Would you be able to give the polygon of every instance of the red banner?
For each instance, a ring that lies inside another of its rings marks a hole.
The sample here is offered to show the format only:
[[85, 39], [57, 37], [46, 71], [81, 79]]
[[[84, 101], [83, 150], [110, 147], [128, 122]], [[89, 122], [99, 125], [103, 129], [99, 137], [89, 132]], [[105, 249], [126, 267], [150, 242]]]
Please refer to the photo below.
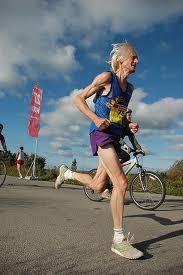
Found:
[[42, 98], [42, 90], [36, 85], [35, 85], [32, 92], [31, 103], [31, 108], [29, 121], [28, 130], [30, 136], [34, 137], [38, 137], [38, 135], [40, 128], [40, 113]]

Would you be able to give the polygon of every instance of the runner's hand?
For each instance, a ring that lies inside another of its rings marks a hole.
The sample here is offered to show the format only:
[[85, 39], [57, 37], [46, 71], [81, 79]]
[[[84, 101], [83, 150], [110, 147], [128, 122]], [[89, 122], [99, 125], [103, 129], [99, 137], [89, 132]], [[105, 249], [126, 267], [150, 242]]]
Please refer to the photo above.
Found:
[[139, 125], [137, 123], [133, 122], [131, 123], [129, 123], [129, 127], [131, 132], [134, 134], [136, 134], [137, 133], [139, 129]]
[[95, 124], [99, 129], [104, 130], [108, 128], [111, 124], [110, 120], [109, 120], [105, 118], [98, 118], [95, 122]]

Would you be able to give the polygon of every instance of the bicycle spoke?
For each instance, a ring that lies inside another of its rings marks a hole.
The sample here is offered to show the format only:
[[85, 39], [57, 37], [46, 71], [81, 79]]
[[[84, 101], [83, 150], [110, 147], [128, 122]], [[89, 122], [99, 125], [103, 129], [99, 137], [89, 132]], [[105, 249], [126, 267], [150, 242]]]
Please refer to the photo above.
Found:
[[96, 192], [90, 188], [89, 187], [85, 187], [85, 189], [84, 187], [85, 193], [90, 200], [97, 201], [101, 201], [103, 199], [101, 193]]
[[[98, 202], [102, 200], [103, 200], [102, 195], [101, 193], [96, 192], [90, 188], [85, 186], [83, 187], [84, 189], [84, 191], [86, 195], [90, 200]], [[96, 173], [96, 169], [92, 169], [94, 170], [91, 170], [89, 174], [93, 177], [94, 177]]]
[[163, 184], [160, 179], [156, 175], [151, 172], [145, 172], [145, 174], [141, 176], [140, 175], [136, 177], [132, 183], [132, 185], [130, 191], [132, 199], [136, 205], [143, 209], [152, 210], [156, 208], [163, 202], [165, 194], [165, 189]]

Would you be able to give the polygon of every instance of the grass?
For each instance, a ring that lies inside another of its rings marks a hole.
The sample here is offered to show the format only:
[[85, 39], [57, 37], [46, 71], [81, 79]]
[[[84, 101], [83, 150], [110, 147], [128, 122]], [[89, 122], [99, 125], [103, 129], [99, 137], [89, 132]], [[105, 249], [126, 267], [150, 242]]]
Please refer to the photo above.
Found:
[[[183, 196], [183, 186], [182, 175], [175, 174], [173, 178], [172, 174], [166, 173], [159, 173], [157, 172], [162, 181], [165, 182], [166, 188], [166, 194], [168, 195]], [[58, 169], [56, 168], [52, 169], [43, 169], [37, 174], [41, 180], [45, 181], [49, 181], [54, 182], [58, 174]], [[18, 177], [18, 173], [15, 165], [11, 166], [8, 166], [7, 164], [7, 175], [11, 176], [15, 176]], [[74, 180], [68, 180], [64, 183], [69, 184], [80, 185], [80, 183]], [[27, 170], [23, 165], [22, 169], [22, 173], [24, 177], [27, 173]], [[132, 179], [134, 175], [129, 175], [128, 178], [129, 183]]]

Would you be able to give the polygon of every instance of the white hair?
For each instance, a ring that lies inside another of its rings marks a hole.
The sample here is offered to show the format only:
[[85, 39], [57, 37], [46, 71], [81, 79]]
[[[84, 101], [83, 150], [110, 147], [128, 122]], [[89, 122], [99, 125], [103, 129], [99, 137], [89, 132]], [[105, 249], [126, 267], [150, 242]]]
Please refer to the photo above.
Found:
[[112, 50], [110, 53], [110, 60], [107, 62], [111, 64], [111, 67], [114, 72], [116, 72], [118, 68], [119, 61], [123, 62], [128, 56], [131, 51], [135, 51], [133, 45], [127, 42], [122, 43], [112, 44], [113, 49]]

